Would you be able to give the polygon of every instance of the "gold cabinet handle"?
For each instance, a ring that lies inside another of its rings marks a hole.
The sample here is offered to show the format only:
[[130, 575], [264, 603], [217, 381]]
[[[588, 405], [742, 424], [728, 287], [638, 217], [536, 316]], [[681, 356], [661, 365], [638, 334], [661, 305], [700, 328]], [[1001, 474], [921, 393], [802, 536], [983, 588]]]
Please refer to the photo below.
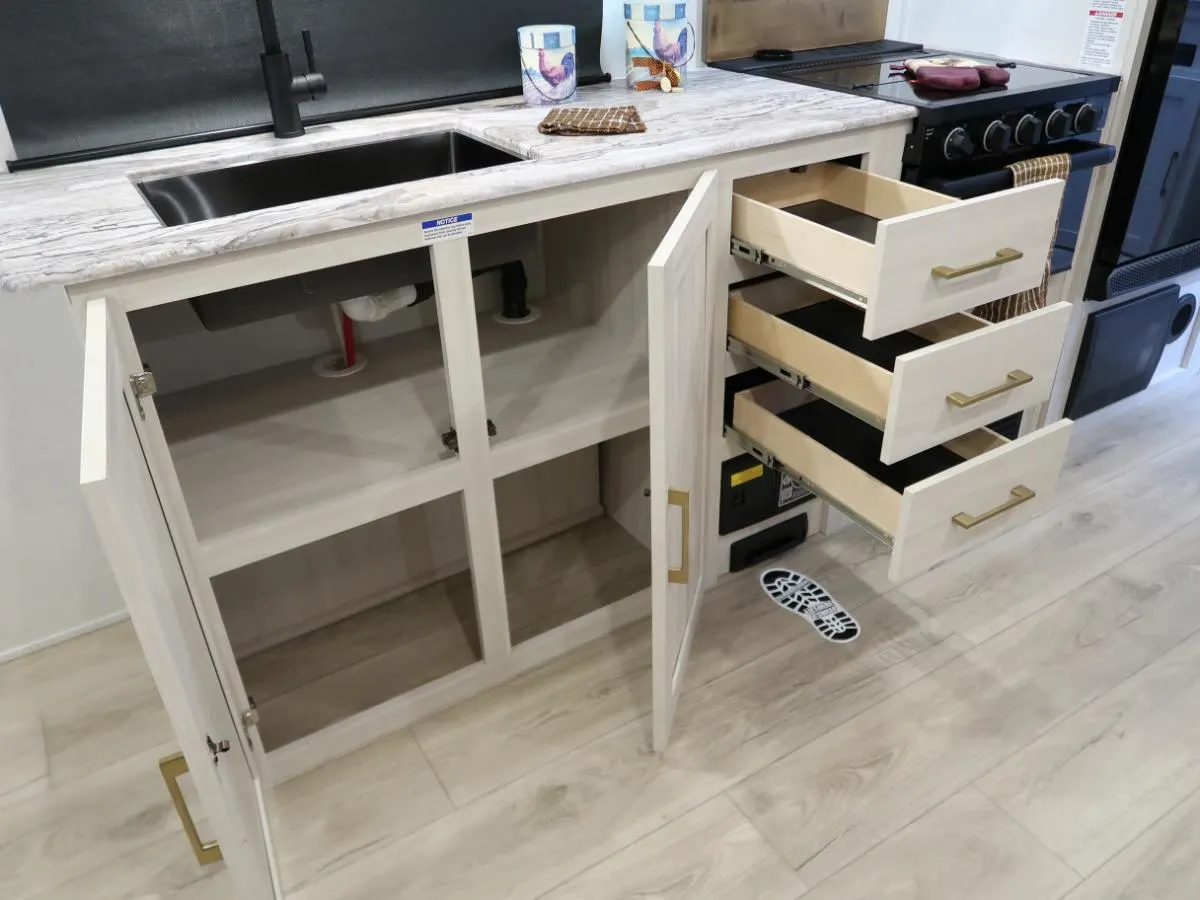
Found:
[[202, 842], [179, 785], [179, 779], [189, 771], [188, 765], [182, 753], [178, 753], [162, 759], [159, 763], [160, 771], [198, 863], [202, 865], [209, 865], [221, 861], [223, 857], [218, 842]]
[[676, 506], [680, 508], [682, 515], [682, 531], [681, 564], [679, 568], [668, 568], [668, 582], [672, 584], [687, 584], [689, 580], [690, 530], [690, 492], [673, 488], [668, 490], [668, 506]]
[[1035, 498], [1036, 494], [1033, 490], [1023, 485], [1019, 485], [1011, 489], [1011, 495], [1009, 500], [997, 507], [980, 515], [976, 516], [963, 512], [958, 513], [952, 517], [953, 524], [966, 530], [970, 530], [991, 520], [1012, 509]]
[[966, 408], [1003, 394], [1030, 383], [1034, 380], [1034, 376], [1022, 370], [1017, 369], [1009, 372], [1004, 383], [974, 395], [967, 395], [960, 392], [954, 392], [946, 396], [946, 401], [958, 408]]
[[933, 276], [940, 279], [951, 280], [1020, 260], [1025, 256], [1023, 252], [1010, 248], [1004, 248], [997, 251], [995, 257], [984, 261], [971, 264], [958, 268], [947, 266], [936, 266], [931, 271]]

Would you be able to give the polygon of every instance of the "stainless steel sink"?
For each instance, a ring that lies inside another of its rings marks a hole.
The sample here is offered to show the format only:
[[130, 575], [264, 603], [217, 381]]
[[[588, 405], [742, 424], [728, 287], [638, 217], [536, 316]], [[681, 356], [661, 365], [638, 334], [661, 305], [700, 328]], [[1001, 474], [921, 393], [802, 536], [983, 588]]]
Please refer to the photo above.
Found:
[[524, 158], [453, 131], [442, 131], [191, 174], [141, 182], [136, 185], [164, 225], [171, 227], [378, 187], [519, 162]]

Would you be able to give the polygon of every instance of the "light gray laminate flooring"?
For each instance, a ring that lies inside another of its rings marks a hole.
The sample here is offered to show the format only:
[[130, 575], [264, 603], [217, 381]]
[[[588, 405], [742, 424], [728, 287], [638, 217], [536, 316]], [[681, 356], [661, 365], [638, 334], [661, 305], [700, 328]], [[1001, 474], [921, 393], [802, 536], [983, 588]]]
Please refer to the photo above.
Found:
[[[1200, 883], [1200, 379], [1180, 379], [1079, 423], [1056, 505], [1028, 524], [899, 587], [886, 584], [884, 552], [855, 529], [801, 547], [789, 564], [815, 576], [860, 618], [864, 635], [848, 646], [830, 645], [761, 596], [752, 574], [722, 584], [707, 600], [669, 752], [660, 758], [649, 751], [649, 628], [641, 622], [269, 793], [280, 867], [289, 896], [303, 900], [707, 898], [953, 900], [1192, 900]], [[6, 899], [229, 898], [232, 886], [222, 868], [197, 869], [154, 767], [173, 739], [129, 627], [123, 624], [0, 667], [0, 895]]]

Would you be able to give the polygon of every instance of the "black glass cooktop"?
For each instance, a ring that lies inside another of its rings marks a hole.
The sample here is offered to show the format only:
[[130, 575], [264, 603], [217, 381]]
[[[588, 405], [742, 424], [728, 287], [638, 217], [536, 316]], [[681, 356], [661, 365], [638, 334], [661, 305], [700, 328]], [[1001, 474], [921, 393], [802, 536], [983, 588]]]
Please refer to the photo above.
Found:
[[[1008, 62], [985, 54], [948, 52], [892, 41], [881, 41], [837, 47], [793, 52], [790, 59], [768, 60], [751, 57], [709, 63], [715, 67], [915, 106], [922, 109], [921, 120], [928, 124], [965, 114], [968, 105], [973, 116], [1113, 92], [1118, 82], [1118, 77]], [[942, 92], [910, 83], [902, 71], [894, 71], [891, 66], [907, 59], [959, 55], [983, 63], [1007, 63], [1010, 79], [1007, 85], [959, 93]]]
[[[953, 93], [934, 90], [910, 82], [902, 71], [892, 70], [893, 60], [838, 68], [790, 70], [782, 67], [769, 73], [777, 78], [919, 106], [950, 102], [992, 94], [1011, 94], [1082, 85], [1096, 77], [1088, 74], [1020, 64], [1005, 69], [1011, 77], [1007, 85], [981, 88], [971, 92]], [[973, 54], [969, 59], [983, 63], [994, 63], [999, 61]], [[918, 55], [927, 58], [950, 54], [926, 53]]]

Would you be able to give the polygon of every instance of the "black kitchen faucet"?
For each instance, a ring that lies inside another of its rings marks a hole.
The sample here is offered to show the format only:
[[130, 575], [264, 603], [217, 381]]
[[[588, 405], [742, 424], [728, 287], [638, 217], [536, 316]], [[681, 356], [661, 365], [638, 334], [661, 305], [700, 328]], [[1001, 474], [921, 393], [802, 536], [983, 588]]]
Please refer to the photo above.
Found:
[[327, 84], [323, 75], [316, 70], [311, 32], [305, 29], [302, 34], [309, 72], [293, 76], [289, 56], [281, 47], [272, 0], [257, 0], [257, 8], [264, 45], [261, 61], [275, 135], [278, 139], [303, 135], [305, 130], [299, 111], [299, 103], [314, 99], [327, 91]]

